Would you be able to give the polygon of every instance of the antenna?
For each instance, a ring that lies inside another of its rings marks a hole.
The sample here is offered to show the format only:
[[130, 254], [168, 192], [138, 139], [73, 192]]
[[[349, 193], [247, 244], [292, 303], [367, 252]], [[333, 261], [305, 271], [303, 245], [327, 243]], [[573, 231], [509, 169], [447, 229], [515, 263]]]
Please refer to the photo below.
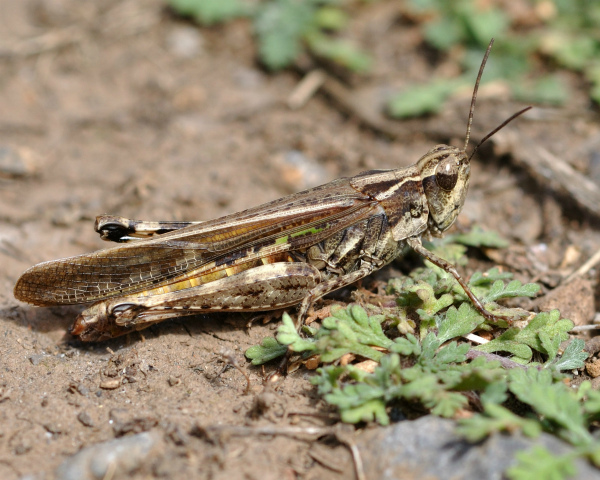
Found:
[[469, 157], [469, 161], [477, 151], [482, 144], [513, 120], [534, 107], [529, 106], [517, 112], [510, 117], [498, 126], [489, 133], [478, 143], [473, 151]]
[[492, 38], [488, 46], [481, 64], [479, 70], [474, 89], [472, 97], [467, 126], [465, 144], [463, 151], [466, 151], [469, 142], [471, 129], [473, 118], [475, 105], [479, 86], [482, 75], [490, 53], [492, 47], [494, 42], [494, 38]]
[[[489, 56], [492, 47], [494, 43], [494, 38], [492, 38], [486, 50], [484, 57], [480, 66], [473, 93], [470, 108], [466, 132], [465, 145], [463, 151], [466, 151], [469, 142], [474, 113], [475, 106], [478, 90], [483, 72]], [[528, 106], [514, 114], [486, 135], [476, 146], [469, 157], [469, 161], [472, 158], [482, 144], [513, 120], [532, 108], [532, 106]]]

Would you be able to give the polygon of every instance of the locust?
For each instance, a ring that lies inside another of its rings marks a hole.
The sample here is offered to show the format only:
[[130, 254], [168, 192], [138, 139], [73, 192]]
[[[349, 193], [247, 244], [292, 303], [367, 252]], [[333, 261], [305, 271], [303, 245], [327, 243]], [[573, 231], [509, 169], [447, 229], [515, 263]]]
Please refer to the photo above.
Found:
[[486, 310], [453, 265], [426, 249], [421, 242], [423, 237], [440, 236], [454, 223], [464, 203], [469, 184], [471, 159], [482, 143], [531, 106], [516, 113], [483, 138], [469, 156], [467, 152], [479, 83], [492, 46], [492, 39], [483, 58], [473, 91], [464, 148], [442, 145], [434, 146], [412, 166], [389, 170], [371, 170], [349, 178], [343, 178], [237, 213], [202, 222], [146, 222], [109, 215], [97, 216], [95, 229], [104, 240], [118, 242], [118, 246], [86, 254], [37, 264], [23, 273], [16, 283], [14, 294], [18, 300], [38, 306], [49, 306], [92, 303], [75, 320], [71, 333], [84, 341], [100, 341], [145, 328], [168, 318], [187, 316], [203, 312], [255, 312], [282, 309], [300, 304], [297, 320], [299, 326], [313, 303], [327, 294], [362, 279], [397, 258], [408, 247], [451, 274], [459, 283], [477, 310], [489, 321], [499, 318]]

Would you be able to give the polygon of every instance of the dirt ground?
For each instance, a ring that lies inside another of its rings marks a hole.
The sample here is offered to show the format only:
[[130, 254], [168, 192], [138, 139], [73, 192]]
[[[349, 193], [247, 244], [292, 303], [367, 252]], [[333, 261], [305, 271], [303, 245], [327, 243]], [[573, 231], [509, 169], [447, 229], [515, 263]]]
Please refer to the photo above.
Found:
[[[270, 75], [256, 64], [249, 24], [242, 21], [202, 30], [167, 13], [160, 1], [0, 0], [0, 220], [0, 478], [53, 478], [55, 469], [67, 458], [86, 447], [137, 432], [159, 432], [152, 455], [136, 470], [135, 478], [352, 478], [354, 470], [348, 448], [330, 436], [249, 435], [245, 427], [300, 426], [326, 428], [336, 423], [335, 413], [319, 400], [305, 370], [298, 370], [273, 391], [263, 387], [264, 370], [247, 365], [242, 352], [273, 332], [278, 322], [246, 328], [249, 315], [204, 315], [162, 323], [140, 333], [93, 345], [77, 342], [66, 332], [82, 307], [33, 308], [17, 302], [12, 295], [13, 285], [23, 270], [36, 263], [107, 247], [92, 229], [95, 216], [104, 212], [145, 220], [200, 220], [218, 217], [365, 169], [407, 167], [438, 142], [462, 145], [471, 92], [453, 98], [441, 116], [394, 124], [400, 133], [395, 139], [372, 128], [329, 95], [316, 94], [301, 109], [291, 110], [286, 102], [302, 77], [296, 71]], [[548, 293], [600, 248], [596, 217], [551, 182], [510, 161], [523, 138], [540, 145], [598, 183], [598, 119], [582, 92], [565, 109], [542, 109], [518, 121], [480, 153], [472, 168], [471, 189], [458, 226], [464, 228], [475, 223], [502, 233], [514, 247], [490, 256], [526, 281], [541, 281]], [[381, 2], [368, 6], [352, 33], [376, 55], [375, 72], [356, 86], [356, 102], [374, 110], [393, 89], [451, 72], [451, 64], [423, 49], [417, 26], [390, 20], [397, 12], [395, 2]], [[501, 84], [482, 88], [474, 125], [474, 141], [522, 106], [510, 102]], [[596, 273], [592, 268], [580, 280], [585, 286], [569, 292], [572, 315], [589, 324], [595, 311]], [[205, 428], [236, 425], [241, 430], [213, 436]], [[232, 357], [249, 376], [250, 392], [241, 371], [226, 367]], [[474, 257], [467, 271], [480, 266]], [[577, 88], [577, 78], [564, 77]], [[381, 274], [391, 275], [394, 265]]]

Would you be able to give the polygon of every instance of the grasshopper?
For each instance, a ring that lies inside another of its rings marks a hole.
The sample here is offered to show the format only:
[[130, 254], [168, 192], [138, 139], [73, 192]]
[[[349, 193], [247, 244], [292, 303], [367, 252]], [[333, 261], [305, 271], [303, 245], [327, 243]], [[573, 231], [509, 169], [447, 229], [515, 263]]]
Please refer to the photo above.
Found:
[[469, 183], [471, 158], [483, 142], [531, 106], [516, 113], [485, 137], [468, 157], [467, 151], [478, 87], [493, 41], [484, 56], [474, 87], [463, 148], [438, 144], [411, 166], [397, 169], [367, 171], [350, 178], [344, 178], [237, 213], [204, 222], [143, 222], [107, 215], [97, 216], [95, 228], [103, 239], [125, 244], [96, 252], [38, 264], [25, 271], [16, 284], [14, 294], [17, 299], [38, 306], [77, 304], [95, 302], [77, 317], [70, 332], [85, 341], [99, 341], [142, 329], [167, 318], [191, 315], [201, 312], [229, 311], [246, 312], [282, 309], [299, 303], [298, 324], [315, 301], [330, 292], [353, 283], [394, 260], [408, 246], [425, 258], [454, 276], [478, 311], [489, 320], [498, 319], [475, 297], [454, 266], [422, 247], [421, 236], [441, 236], [455, 221], [464, 203]]

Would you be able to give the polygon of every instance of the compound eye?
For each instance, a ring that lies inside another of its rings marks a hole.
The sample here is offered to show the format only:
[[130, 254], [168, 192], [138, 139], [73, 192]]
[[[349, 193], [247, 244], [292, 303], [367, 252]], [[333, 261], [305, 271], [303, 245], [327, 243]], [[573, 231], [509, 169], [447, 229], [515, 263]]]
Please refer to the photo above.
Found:
[[441, 189], [448, 191], [452, 190], [456, 185], [458, 179], [459, 165], [455, 157], [451, 155], [447, 158], [441, 161], [436, 170], [436, 182]]

